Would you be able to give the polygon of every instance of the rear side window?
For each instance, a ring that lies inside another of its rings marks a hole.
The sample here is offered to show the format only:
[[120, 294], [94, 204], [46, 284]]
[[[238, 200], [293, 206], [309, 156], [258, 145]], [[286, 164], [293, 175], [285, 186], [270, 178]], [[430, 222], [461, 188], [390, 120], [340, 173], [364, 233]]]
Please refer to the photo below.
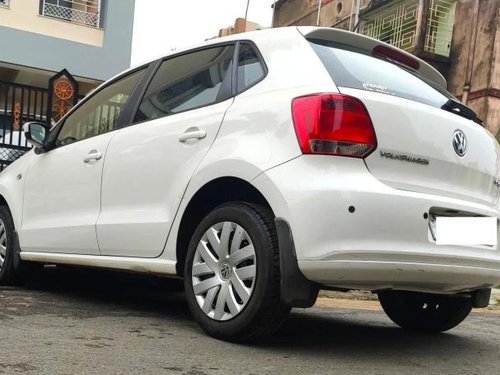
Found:
[[265, 69], [257, 53], [249, 44], [241, 43], [239, 52], [237, 73], [238, 77], [238, 82], [237, 89], [239, 93], [254, 85], [265, 77]]
[[345, 49], [339, 46], [323, 44], [323, 42], [315, 41], [310, 43], [338, 87], [354, 88], [391, 95], [439, 107], [446, 103], [452, 95], [431, 85], [415, 74], [393, 63], [375, 57], [351, 50]]
[[231, 64], [234, 53], [234, 46], [222, 46], [193, 52], [166, 60], [162, 63], [154, 76], [140, 105], [135, 118], [135, 122], [150, 120], [213, 104], [231, 97]]

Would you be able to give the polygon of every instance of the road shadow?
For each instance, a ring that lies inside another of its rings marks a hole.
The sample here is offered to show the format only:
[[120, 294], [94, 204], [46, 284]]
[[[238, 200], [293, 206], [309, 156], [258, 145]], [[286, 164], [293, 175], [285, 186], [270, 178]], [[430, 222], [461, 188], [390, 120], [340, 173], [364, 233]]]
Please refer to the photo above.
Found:
[[178, 320], [190, 320], [190, 314], [184, 297], [182, 280], [174, 279], [167, 279], [154, 276], [87, 268], [64, 266], [47, 266], [42, 269], [30, 275], [21, 289], [27, 294], [36, 297], [34, 305], [36, 310], [36, 300], [42, 300], [40, 306], [45, 306], [51, 302], [59, 306], [59, 313], [65, 308], [72, 310], [77, 307], [80, 318], [110, 315], [120, 315], [153, 316], [159, 318], [166, 317]]
[[[480, 339], [481, 336], [469, 334], [473, 331], [473, 323], [465, 324], [447, 333], [435, 335], [408, 333], [398, 328], [389, 321], [382, 312], [326, 308], [295, 309], [279, 330], [272, 336], [256, 343], [241, 345], [243, 347], [260, 352], [276, 352], [288, 355], [295, 353], [323, 360], [335, 353], [335, 357], [342, 356], [349, 358], [363, 357], [378, 361], [390, 358], [391, 362], [403, 360], [410, 362], [412, 357], [429, 358], [456, 356], [466, 358], [480, 352], [497, 352], [498, 343]], [[179, 322], [191, 334], [196, 332], [200, 335], [205, 335], [193, 322], [182, 291], [182, 282], [178, 280], [161, 279], [156, 277], [102, 270], [66, 267], [46, 267], [43, 271], [30, 278], [23, 290], [32, 295], [34, 300], [42, 300], [45, 309], [51, 309], [50, 304], [57, 304], [58, 308], [49, 311], [70, 315], [75, 314], [83, 318], [110, 315], [131, 316], [150, 316], [167, 323], [172, 320]], [[496, 328], [499, 335], [500, 328]]]
[[289, 355], [305, 356], [312, 361], [327, 361], [336, 358], [353, 362], [355, 368], [357, 360], [370, 361], [378, 365], [399, 366], [411, 368], [413, 373], [420, 368], [427, 370], [433, 367], [433, 363], [439, 363], [444, 368], [449, 365], [450, 370], [457, 368], [457, 363], [480, 363], [482, 358], [498, 355], [499, 340], [495, 337], [500, 336], [500, 327], [495, 315], [473, 314], [460, 325], [452, 330], [439, 334], [411, 332], [403, 330], [390, 321], [382, 311], [374, 311], [333, 308], [316, 308], [312, 309], [294, 309], [282, 326], [273, 336], [249, 346], [260, 350]]

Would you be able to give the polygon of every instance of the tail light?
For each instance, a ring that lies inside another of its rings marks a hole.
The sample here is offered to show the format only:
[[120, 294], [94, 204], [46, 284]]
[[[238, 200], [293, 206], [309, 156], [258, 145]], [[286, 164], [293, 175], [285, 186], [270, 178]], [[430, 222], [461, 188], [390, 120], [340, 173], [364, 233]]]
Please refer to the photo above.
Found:
[[369, 115], [363, 103], [357, 99], [349, 96], [338, 94], [319, 94], [295, 98], [292, 103], [292, 111], [295, 129], [301, 149], [304, 154], [323, 154], [356, 157], [362, 158], [368, 156], [377, 147], [376, 135]]

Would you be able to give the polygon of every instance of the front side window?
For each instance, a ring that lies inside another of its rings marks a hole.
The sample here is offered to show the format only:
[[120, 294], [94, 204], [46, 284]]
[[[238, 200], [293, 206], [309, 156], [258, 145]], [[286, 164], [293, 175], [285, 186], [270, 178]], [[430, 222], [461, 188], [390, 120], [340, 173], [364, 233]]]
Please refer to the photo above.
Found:
[[238, 67], [237, 71], [238, 75], [238, 92], [241, 92], [259, 82], [265, 75], [265, 71], [263, 66], [255, 50], [248, 44], [242, 43], [240, 47], [238, 59]]
[[230, 97], [231, 81], [231, 64], [234, 52], [234, 46], [220, 46], [190, 53], [169, 59], [163, 62], [154, 76], [140, 105], [134, 121], [139, 122], [163, 117], [216, 103]]
[[133, 91], [135, 87], [144, 73], [144, 69], [128, 75], [99, 91], [80, 106], [65, 120], [61, 130], [58, 135], [55, 144], [56, 147], [62, 146], [108, 132], [116, 129], [121, 113]]

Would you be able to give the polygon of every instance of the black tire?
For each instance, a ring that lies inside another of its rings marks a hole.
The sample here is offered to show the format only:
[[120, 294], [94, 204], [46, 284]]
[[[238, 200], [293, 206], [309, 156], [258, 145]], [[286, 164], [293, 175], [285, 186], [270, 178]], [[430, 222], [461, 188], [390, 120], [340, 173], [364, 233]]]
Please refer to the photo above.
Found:
[[434, 333], [446, 331], [455, 327], [459, 324], [468, 316], [472, 309], [472, 302], [471, 298], [459, 296], [438, 295], [432, 294], [401, 291], [389, 291], [378, 293], [379, 300], [387, 316], [396, 324], [404, 329], [415, 331]]
[[18, 249], [17, 240], [15, 236], [13, 220], [9, 210], [6, 206], [0, 206], [0, 222], [4, 229], [5, 230], [1, 230], [0, 236], [6, 235], [6, 240], [5, 253], [3, 256], [3, 263], [0, 268], [0, 285], [16, 285], [22, 282], [22, 277], [21, 262], [17, 253]]
[[[199, 224], [192, 237], [186, 257], [184, 276], [185, 293], [189, 307], [195, 319], [206, 333], [216, 338], [233, 342], [251, 341], [271, 334], [281, 325], [291, 309], [282, 303], [280, 297], [280, 273], [278, 243], [276, 231], [272, 214], [266, 208], [241, 202], [234, 202], [217, 207]], [[252, 293], [248, 301], [240, 313], [228, 320], [222, 321], [213, 319], [204, 313], [197, 301], [193, 288], [192, 267], [195, 254], [198, 244], [205, 232], [215, 224], [229, 221], [242, 227], [248, 234], [254, 246], [256, 263], [256, 274]]]

